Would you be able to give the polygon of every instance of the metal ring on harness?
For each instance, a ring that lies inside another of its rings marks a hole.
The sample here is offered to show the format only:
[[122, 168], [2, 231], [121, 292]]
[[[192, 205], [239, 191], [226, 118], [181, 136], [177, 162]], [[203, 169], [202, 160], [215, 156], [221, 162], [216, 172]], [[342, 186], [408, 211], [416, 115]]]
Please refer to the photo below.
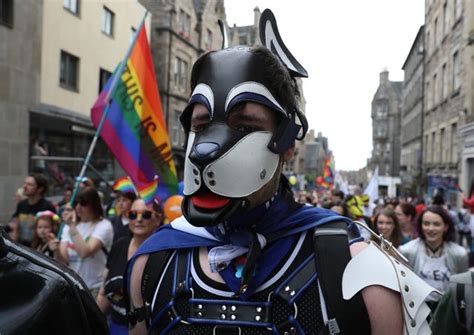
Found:
[[372, 230], [366, 225], [358, 221], [353, 221], [356, 225], [368, 231], [376, 240], [382, 248], [385, 251], [393, 256], [397, 259], [402, 261], [405, 265], [408, 265], [408, 261], [404, 255], [399, 252], [396, 248], [394, 248], [392, 243], [384, 238], [382, 234], [379, 235]]
[[[293, 302], [292, 305], [294, 311], [293, 315], [289, 315], [287, 320], [285, 321], [289, 321], [290, 316], [291, 317], [295, 320], [297, 319], [298, 313], [298, 308], [296, 302]], [[268, 296], [267, 301], [268, 302], [273, 306], [272, 299], [272, 295], [279, 298], [288, 305], [288, 301], [274, 294], [274, 292], [270, 292]], [[278, 325], [274, 325], [277, 329], [281, 328], [282, 323]], [[273, 331], [273, 329], [268, 327], [267, 328], [268, 330]]]

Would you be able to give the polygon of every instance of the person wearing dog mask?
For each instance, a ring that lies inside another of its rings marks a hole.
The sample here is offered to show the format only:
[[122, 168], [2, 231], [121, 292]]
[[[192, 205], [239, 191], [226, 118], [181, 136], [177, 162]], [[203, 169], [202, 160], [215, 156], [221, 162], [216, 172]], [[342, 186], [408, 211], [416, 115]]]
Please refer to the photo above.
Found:
[[[302, 140], [307, 130], [306, 118], [298, 109], [295, 77], [307, 77], [307, 73], [283, 44], [272, 12], [265, 9], [260, 18], [260, 36], [263, 46], [257, 47], [238, 46], [227, 48], [225, 28], [222, 23], [223, 49], [203, 54], [194, 64], [191, 77], [192, 94], [187, 107], [180, 117], [187, 136], [184, 184], [183, 216], [161, 228], [145, 242], [128, 263], [126, 288], [129, 301], [129, 318], [131, 334], [310, 334], [401, 334], [405, 328], [409, 334], [425, 333], [429, 327], [425, 320], [429, 311], [421, 300], [433, 290], [389, 253], [397, 253], [388, 245], [384, 248], [363, 243], [355, 223], [329, 210], [298, 204], [294, 201], [288, 181], [282, 174], [282, 166], [293, 154], [295, 140]], [[404, 297], [400, 281], [419, 294], [410, 311], [403, 315], [402, 305], [413, 297]], [[365, 273], [368, 266], [380, 267], [374, 275]]]

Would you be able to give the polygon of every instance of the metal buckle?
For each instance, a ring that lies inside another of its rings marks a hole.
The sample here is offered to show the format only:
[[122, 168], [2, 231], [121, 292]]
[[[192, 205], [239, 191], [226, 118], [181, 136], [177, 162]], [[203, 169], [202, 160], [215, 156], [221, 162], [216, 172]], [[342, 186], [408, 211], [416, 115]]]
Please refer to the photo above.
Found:
[[[213, 331], [213, 335], [217, 335], [216, 332], [216, 328], [220, 326], [214, 326]], [[242, 333], [242, 331], [240, 327], [236, 327], [238, 330], [238, 335], [241, 335]]]
[[[296, 319], [298, 315], [298, 308], [296, 302], [293, 302], [292, 306], [294, 311], [293, 316], [294, 319]], [[267, 299], [267, 302], [271, 303], [271, 299], [272, 295], [274, 295], [274, 292], [270, 292]], [[289, 303], [284, 299], [282, 298], [277, 295], [275, 295], [275, 296], [279, 298], [286, 303]]]
[[397, 248], [394, 248], [392, 243], [384, 238], [382, 234], [379, 235], [372, 230], [364, 224], [358, 221], [353, 221], [356, 225], [368, 231], [371, 235], [371, 236], [375, 238], [378, 243], [378, 244], [383, 250], [402, 262], [406, 265], [408, 265], [408, 261], [405, 256], [398, 251]]

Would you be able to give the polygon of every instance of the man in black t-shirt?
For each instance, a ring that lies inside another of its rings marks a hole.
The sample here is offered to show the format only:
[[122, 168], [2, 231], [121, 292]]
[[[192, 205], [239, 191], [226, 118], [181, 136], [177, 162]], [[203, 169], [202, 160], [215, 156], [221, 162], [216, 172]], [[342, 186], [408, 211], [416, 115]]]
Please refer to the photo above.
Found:
[[26, 199], [18, 203], [15, 213], [12, 215], [12, 219], [9, 224], [10, 230], [10, 236], [14, 241], [18, 241], [23, 244], [29, 246], [32, 240], [34, 233], [35, 216], [37, 212], [48, 210], [55, 212], [55, 208], [52, 203], [45, 199], [44, 196], [47, 190], [47, 180], [45, 176], [40, 174], [34, 174], [26, 177], [24, 182], [23, 189]]

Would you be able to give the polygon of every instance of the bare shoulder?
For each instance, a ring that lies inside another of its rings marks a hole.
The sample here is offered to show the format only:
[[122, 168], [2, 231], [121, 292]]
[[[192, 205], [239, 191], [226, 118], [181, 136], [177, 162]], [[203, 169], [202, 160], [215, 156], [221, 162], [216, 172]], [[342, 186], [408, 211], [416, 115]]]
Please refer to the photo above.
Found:
[[149, 255], [145, 254], [138, 257], [134, 262], [131, 274], [130, 285], [130, 296], [132, 304], [136, 307], [140, 307], [144, 304], [143, 299], [141, 292], [141, 285], [143, 273], [148, 260]]
[[352, 258], [353, 257], [355, 256], [363, 250], [368, 247], [368, 244], [365, 242], [357, 242], [350, 245], [350, 250]]
[[[372, 330], [372, 334], [403, 334], [403, 313], [400, 294], [394, 291], [378, 285], [373, 285], [362, 289], [362, 295], [368, 312]], [[357, 242], [350, 246], [351, 255], [354, 257], [368, 247], [367, 242]]]
[[[130, 282], [130, 292], [129, 294], [131, 306], [128, 307], [135, 309], [143, 307], [144, 303], [143, 297], [141, 293], [141, 286], [143, 273], [148, 260], [149, 255], [145, 254], [138, 257], [135, 261], [133, 265]], [[146, 326], [144, 321], [140, 321], [129, 329], [129, 334], [134, 335], [143, 335], [147, 334]]]

